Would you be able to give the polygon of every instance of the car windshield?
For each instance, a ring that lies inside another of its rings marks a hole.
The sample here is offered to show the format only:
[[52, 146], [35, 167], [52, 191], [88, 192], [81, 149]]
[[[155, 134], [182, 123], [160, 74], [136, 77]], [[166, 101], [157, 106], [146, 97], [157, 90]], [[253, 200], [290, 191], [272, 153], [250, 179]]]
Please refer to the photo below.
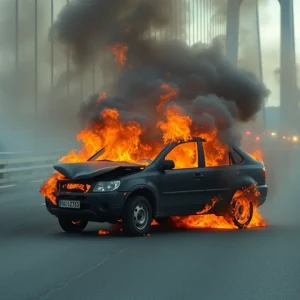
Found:
[[[87, 160], [90, 161], [117, 161], [109, 159], [109, 155], [104, 147], [97, 152], [91, 157]], [[152, 159], [148, 158], [141, 158], [133, 162], [136, 163], [144, 165], [148, 165], [152, 163], [153, 161], [153, 157]], [[122, 160], [118, 160], [120, 162], [131, 162], [133, 161]]]

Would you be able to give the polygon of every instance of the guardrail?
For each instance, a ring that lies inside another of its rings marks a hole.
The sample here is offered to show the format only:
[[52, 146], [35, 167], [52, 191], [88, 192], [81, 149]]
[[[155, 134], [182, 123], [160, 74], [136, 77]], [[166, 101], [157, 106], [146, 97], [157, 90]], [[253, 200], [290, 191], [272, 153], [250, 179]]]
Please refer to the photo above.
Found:
[[67, 151], [58, 150], [40, 153], [30, 152], [0, 152], [0, 185], [4, 185], [11, 184], [28, 181], [28, 180], [43, 179], [53, 171], [53, 165], [58, 162], [59, 158], [66, 154]]

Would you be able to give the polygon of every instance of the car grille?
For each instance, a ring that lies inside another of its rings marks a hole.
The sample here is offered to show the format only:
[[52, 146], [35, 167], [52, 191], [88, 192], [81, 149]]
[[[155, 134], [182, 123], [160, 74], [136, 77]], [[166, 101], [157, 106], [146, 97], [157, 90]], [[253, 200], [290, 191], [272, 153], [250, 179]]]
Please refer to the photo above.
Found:
[[57, 190], [61, 192], [70, 192], [83, 193], [87, 193], [89, 190], [91, 186], [87, 184], [78, 183], [69, 181], [57, 181]]

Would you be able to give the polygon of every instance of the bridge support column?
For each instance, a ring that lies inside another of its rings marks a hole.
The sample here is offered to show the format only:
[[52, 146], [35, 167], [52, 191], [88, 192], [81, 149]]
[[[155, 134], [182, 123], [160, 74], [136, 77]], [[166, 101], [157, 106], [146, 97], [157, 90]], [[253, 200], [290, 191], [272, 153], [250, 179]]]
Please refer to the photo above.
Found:
[[229, 60], [235, 65], [237, 65], [238, 59], [239, 37], [239, 24], [240, 8], [242, 1], [243, 0], [228, 0], [227, 5], [227, 18], [226, 39], [226, 55]]
[[294, 24], [293, 0], [278, 0], [280, 4], [281, 8], [281, 47], [280, 70], [280, 90], [281, 88], [280, 97], [281, 125], [281, 130], [289, 130], [297, 128], [297, 119], [298, 103], [296, 94], [297, 92], [297, 83], [295, 49]]
[[[240, 38], [245, 40], [241, 45], [243, 49], [241, 57], [241, 63], [243, 67], [254, 74], [261, 81], [263, 81], [262, 60], [261, 50], [260, 29], [260, 24], [258, 6], [258, 0], [243, 0], [240, 11], [240, 17], [243, 21], [242, 27], [244, 27], [245, 31], [245, 36]], [[255, 130], [260, 131], [265, 127], [265, 106], [263, 106], [261, 111], [257, 115], [256, 119], [253, 125]]]
[[[246, 47], [250, 47], [253, 54], [252, 58], [245, 57], [246, 60], [250, 59], [253, 67], [247, 70], [252, 72], [262, 81], [262, 71], [261, 48], [260, 40], [259, 21], [258, 4], [257, 0], [228, 0], [227, 5], [227, 21], [226, 44], [226, 56], [234, 65], [238, 66], [239, 50], [239, 35], [241, 7], [242, 3], [246, 5], [248, 1], [252, 5], [247, 5], [247, 11], [244, 17], [248, 24], [252, 26], [250, 31], [249, 29], [251, 44], [249, 40], [249, 45]], [[263, 107], [261, 112], [258, 113], [257, 118], [254, 124], [253, 123], [254, 130], [261, 130], [265, 125], [265, 107]]]

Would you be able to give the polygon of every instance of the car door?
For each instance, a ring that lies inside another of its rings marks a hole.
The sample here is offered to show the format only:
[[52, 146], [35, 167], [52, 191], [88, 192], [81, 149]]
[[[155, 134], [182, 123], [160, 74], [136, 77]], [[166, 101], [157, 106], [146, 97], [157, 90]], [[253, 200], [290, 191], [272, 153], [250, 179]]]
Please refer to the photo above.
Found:
[[205, 166], [203, 169], [203, 182], [205, 186], [204, 193], [207, 198], [211, 199], [216, 196], [221, 196], [228, 192], [236, 180], [238, 173], [238, 169], [232, 163], [231, 157], [228, 151], [225, 152], [223, 156], [218, 153], [216, 154], [210, 148], [210, 146], [206, 146], [205, 142], [203, 142], [203, 150], [204, 154]]
[[160, 195], [161, 207], [163, 211], [169, 214], [179, 215], [190, 214], [203, 208], [203, 203], [200, 191], [204, 189], [204, 181], [203, 183], [199, 167], [199, 149], [197, 141], [180, 143], [173, 147], [165, 157], [166, 160], [173, 160], [175, 165], [175, 169], [164, 171], [160, 176], [159, 182], [160, 188]]

